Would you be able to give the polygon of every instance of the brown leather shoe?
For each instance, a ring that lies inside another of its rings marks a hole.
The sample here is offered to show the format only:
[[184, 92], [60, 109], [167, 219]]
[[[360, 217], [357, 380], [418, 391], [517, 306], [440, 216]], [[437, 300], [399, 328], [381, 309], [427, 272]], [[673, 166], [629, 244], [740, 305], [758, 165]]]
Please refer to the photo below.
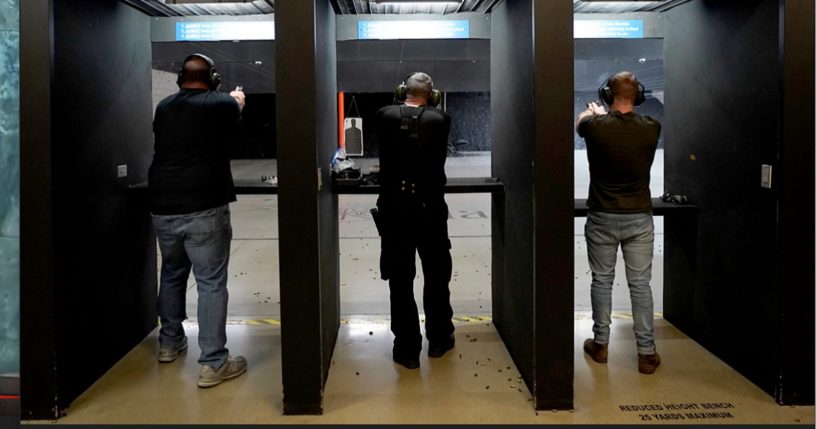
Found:
[[650, 374], [654, 373], [656, 369], [660, 364], [660, 356], [656, 351], [654, 354], [648, 355], [638, 354], [638, 368], [640, 373], [646, 374]]
[[595, 361], [599, 363], [607, 363], [608, 355], [608, 345], [596, 343], [593, 339], [588, 338], [584, 342], [583, 350]]

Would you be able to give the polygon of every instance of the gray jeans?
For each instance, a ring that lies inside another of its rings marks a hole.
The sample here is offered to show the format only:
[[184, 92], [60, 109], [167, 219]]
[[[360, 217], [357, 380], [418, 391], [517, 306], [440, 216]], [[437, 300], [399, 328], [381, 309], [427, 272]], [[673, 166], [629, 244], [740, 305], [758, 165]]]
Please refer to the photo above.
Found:
[[654, 354], [655, 344], [652, 291], [650, 286], [654, 238], [654, 225], [651, 213], [629, 214], [619, 214], [590, 211], [585, 227], [589, 263], [592, 273], [591, 296], [594, 339], [597, 343], [605, 344], [609, 343], [612, 302], [612, 290], [615, 274], [618, 246], [621, 245], [626, 268], [626, 276], [630, 292], [634, 325], [633, 329], [639, 354]]

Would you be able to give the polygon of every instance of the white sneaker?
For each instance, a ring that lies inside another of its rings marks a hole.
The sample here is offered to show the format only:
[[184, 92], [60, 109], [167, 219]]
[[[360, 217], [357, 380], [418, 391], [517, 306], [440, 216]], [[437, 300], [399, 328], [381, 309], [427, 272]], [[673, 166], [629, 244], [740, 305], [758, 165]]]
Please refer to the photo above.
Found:
[[234, 357], [236, 358], [229, 357], [225, 363], [220, 368], [215, 369], [209, 365], [201, 365], [197, 383], [199, 388], [207, 388], [215, 386], [225, 381], [239, 376], [247, 371], [247, 362], [245, 358], [241, 356]]

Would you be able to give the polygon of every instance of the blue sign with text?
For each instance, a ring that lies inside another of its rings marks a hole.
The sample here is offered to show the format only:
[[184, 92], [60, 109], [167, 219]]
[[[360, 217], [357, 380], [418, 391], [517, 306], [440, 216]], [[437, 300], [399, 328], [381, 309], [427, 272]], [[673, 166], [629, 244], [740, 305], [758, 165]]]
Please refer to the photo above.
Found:
[[274, 40], [275, 36], [274, 22], [270, 21], [187, 21], [176, 23], [176, 41], [207, 41], [240, 40]]
[[358, 40], [406, 39], [466, 39], [470, 37], [470, 22], [466, 20], [415, 20], [397, 21], [375, 20], [360, 20], [358, 24]]
[[644, 24], [643, 20], [574, 20], [574, 38], [644, 38]]

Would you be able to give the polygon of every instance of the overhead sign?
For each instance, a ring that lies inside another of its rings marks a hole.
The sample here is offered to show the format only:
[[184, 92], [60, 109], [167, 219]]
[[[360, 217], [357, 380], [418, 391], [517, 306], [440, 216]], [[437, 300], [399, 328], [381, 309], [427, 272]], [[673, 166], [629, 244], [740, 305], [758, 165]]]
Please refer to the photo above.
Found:
[[242, 40], [275, 40], [275, 34], [274, 22], [270, 21], [183, 21], [175, 23], [176, 37], [176, 41], [219, 41]]
[[358, 39], [362, 40], [393, 39], [466, 39], [470, 37], [470, 24], [468, 20], [408, 20], [404, 21], [368, 20], [360, 20], [358, 24]]
[[574, 20], [574, 38], [644, 38], [644, 20]]

